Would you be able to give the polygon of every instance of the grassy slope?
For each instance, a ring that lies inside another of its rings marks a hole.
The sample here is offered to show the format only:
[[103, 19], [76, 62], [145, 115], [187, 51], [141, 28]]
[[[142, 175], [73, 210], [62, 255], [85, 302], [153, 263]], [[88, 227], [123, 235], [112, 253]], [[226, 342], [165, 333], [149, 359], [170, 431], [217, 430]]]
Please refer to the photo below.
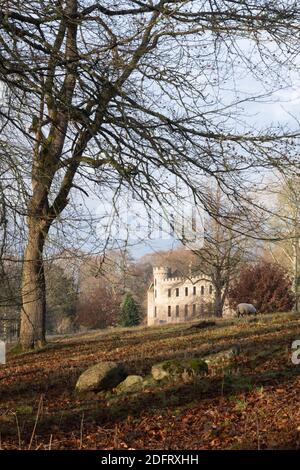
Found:
[[[216, 326], [198, 330], [192, 323], [161, 327], [122, 329], [80, 335], [53, 340], [43, 351], [19, 355], [10, 352], [7, 366], [0, 366], [0, 427], [2, 448], [63, 449], [91, 448], [106, 449], [118, 448], [177, 449], [218, 449], [297, 448], [300, 437], [300, 367], [291, 363], [291, 342], [300, 338], [300, 320], [291, 314], [280, 314], [256, 319], [228, 321], [218, 321]], [[199, 356], [222, 350], [236, 343], [242, 345], [242, 352], [235, 364], [225, 370], [211, 368], [209, 376], [196, 380], [163, 384], [136, 394], [117, 396], [114, 392], [80, 397], [75, 394], [74, 387], [79, 374], [90, 365], [102, 360], [115, 360], [124, 362], [129, 373], [148, 375], [152, 364], [164, 359]], [[36, 419], [37, 425], [33, 433]]]

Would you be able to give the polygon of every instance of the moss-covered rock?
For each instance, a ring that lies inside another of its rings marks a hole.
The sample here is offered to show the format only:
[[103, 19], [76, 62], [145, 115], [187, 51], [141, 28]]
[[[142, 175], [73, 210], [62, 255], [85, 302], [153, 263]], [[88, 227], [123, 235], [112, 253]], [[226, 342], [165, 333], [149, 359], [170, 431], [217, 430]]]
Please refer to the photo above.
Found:
[[153, 375], [148, 375], [150, 376], [145, 377], [143, 381], [143, 389], [149, 389], [154, 388], [158, 386], [158, 382], [151, 376]]
[[125, 380], [120, 383], [119, 384], [116, 388], [117, 393], [135, 392], [141, 390], [143, 387], [143, 377], [138, 375], [128, 375]]
[[151, 373], [153, 378], [158, 381], [165, 379], [169, 379], [175, 377], [183, 377], [184, 375], [195, 376], [203, 375], [208, 373], [208, 366], [206, 362], [202, 359], [198, 358], [193, 358], [189, 359], [178, 359], [170, 360], [159, 363], [152, 366]]
[[229, 362], [239, 355], [241, 351], [241, 346], [239, 345], [235, 345], [225, 350], [219, 351], [219, 352], [208, 355], [203, 358], [208, 364], [217, 364], [222, 363]]

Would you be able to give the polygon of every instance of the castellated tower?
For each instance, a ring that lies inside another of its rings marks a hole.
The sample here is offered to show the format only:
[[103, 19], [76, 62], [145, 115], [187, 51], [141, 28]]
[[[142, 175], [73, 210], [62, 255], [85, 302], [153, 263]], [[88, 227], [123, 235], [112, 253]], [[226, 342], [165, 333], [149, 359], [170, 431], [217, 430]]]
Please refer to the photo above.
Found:
[[168, 267], [154, 267], [153, 270], [153, 274], [154, 284], [157, 288], [161, 288], [163, 285], [163, 281], [167, 279], [171, 275], [170, 270]]
[[202, 274], [192, 277], [186, 278], [173, 276], [169, 267], [153, 267], [153, 282], [150, 286], [148, 292], [148, 325], [171, 323], [178, 323], [190, 320], [195, 318], [212, 314], [214, 295], [214, 291], [211, 279]]

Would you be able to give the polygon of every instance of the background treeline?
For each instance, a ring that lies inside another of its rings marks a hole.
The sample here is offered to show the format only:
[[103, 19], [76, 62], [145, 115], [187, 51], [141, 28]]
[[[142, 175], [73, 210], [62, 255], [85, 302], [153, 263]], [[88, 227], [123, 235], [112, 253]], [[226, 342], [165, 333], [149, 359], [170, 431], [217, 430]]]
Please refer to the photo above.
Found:
[[[105, 257], [87, 255], [83, 253], [79, 256], [71, 253], [63, 253], [54, 261], [46, 263], [47, 303], [46, 329], [48, 334], [61, 334], [81, 330], [103, 328], [124, 324], [124, 306], [134, 301], [133, 314], [135, 320], [132, 324], [145, 323], [147, 308], [147, 291], [152, 279], [152, 267], [156, 265], [168, 265], [174, 274], [180, 276], [189, 276], [199, 272], [199, 255], [187, 250], [183, 246], [172, 250], [149, 254], [137, 260], [130, 257], [128, 253], [113, 251], [107, 253]], [[227, 298], [229, 305], [233, 308], [240, 302], [250, 302], [255, 304], [261, 313], [287, 311], [292, 310], [294, 303], [294, 295], [291, 276], [287, 267], [274, 260], [270, 260], [269, 250], [263, 248], [254, 253], [245, 255], [231, 280]], [[21, 263], [11, 262], [6, 264], [6, 269], [1, 278], [0, 298], [1, 304], [0, 311], [2, 316], [19, 319], [20, 313], [20, 295]]]

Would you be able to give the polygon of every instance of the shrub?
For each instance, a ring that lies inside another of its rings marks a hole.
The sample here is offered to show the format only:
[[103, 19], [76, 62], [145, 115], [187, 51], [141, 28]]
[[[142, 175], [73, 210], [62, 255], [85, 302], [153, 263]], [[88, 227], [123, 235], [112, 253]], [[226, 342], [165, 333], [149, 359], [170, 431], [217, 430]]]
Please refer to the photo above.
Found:
[[230, 305], [234, 308], [238, 304], [244, 302], [254, 304], [258, 311], [262, 313], [281, 312], [288, 311], [292, 309], [294, 302], [294, 296], [292, 290], [292, 283], [283, 267], [273, 263], [260, 262], [254, 265], [247, 266], [241, 270], [239, 275], [230, 288], [229, 295]]

